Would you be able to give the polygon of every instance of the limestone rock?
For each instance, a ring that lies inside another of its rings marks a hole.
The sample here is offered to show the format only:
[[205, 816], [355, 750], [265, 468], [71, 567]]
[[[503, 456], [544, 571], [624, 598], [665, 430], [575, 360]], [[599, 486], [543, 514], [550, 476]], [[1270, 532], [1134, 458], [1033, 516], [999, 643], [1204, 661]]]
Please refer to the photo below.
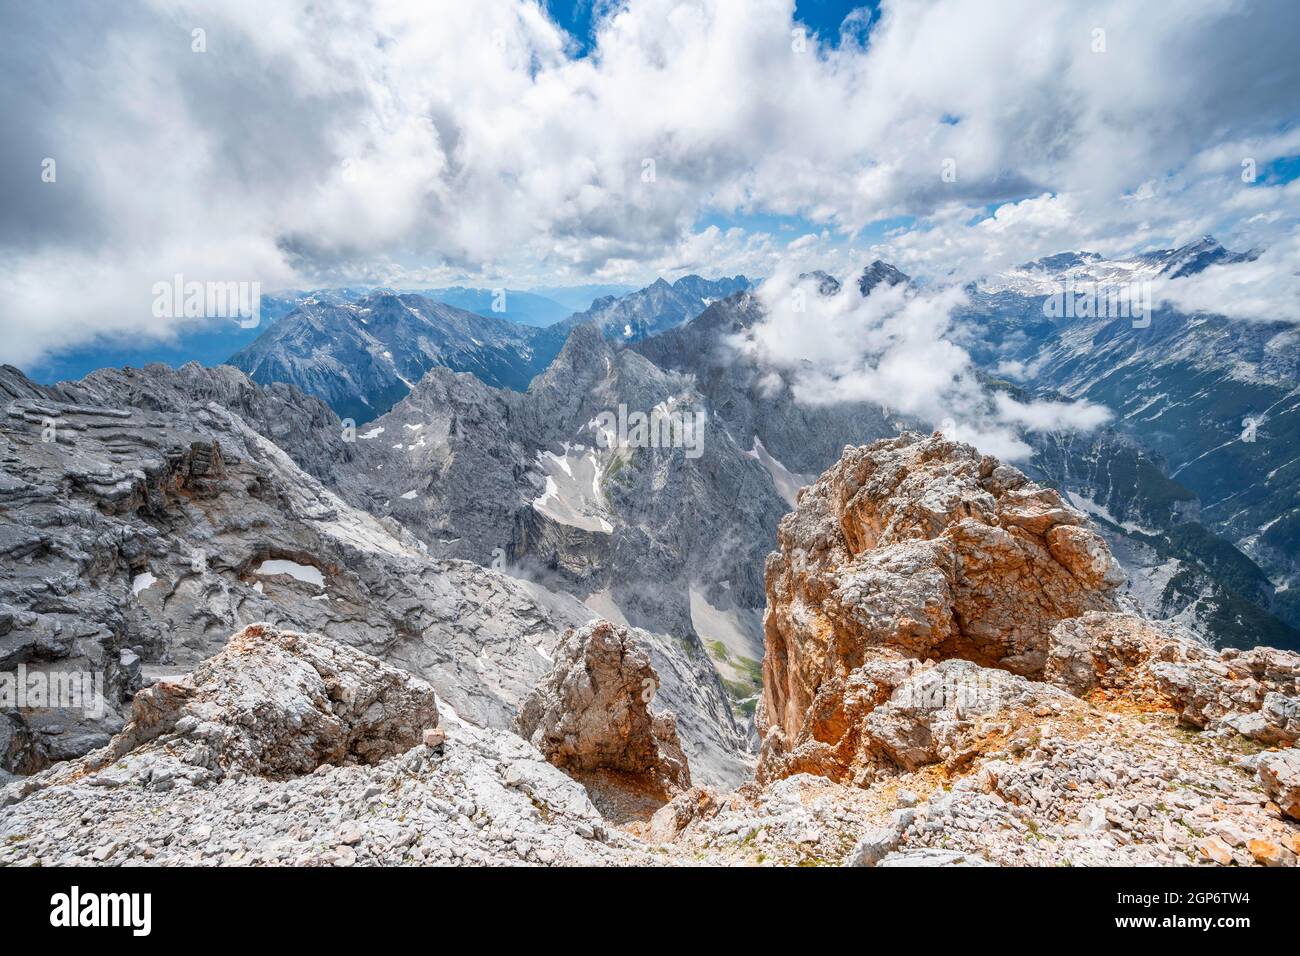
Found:
[[1252, 839], [1248, 842], [1247, 848], [1258, 865], [1270, 867], [1290, 866], [1295, 864], [1296, 860], [1295, 856], [1292, 852], [1276, 843], [1265, 840]]
[[650, 820], [647, 838], [651, 843], [662, 844], [672, 842], [688, 826], [697, 820], [707, 820], [718, 813], [720, 805], [717, 795], [705, 788], [693, 787], [676, 796], [656, 812]]
[[888, 868], [897, 867], [987, 867], [996, 865], [975, 854], [943, 849], [923, 849], [891, 853], [875, 865]]
[[869, 745], [854, 741], [866, 715], [885, 701], [922, 660], [954, 658], [1038, 680], [1043, 678], [1052, 645], [1052, 629], [1061, 621], [1092, 611], [1115, 611], [1114, 589], [1124, 578], [1102, 540], [1055, 491], [1034, 485], [1022, 473], [959, 443], [907, 434], [859, 448], [846, 448], [842, 459], [801, 495], [797, 509], [781, 522], [777, 551], [768, 560], [764, 694], [758, 718], [763, 740], [760, 780], [806, 770], [839, 779], [852, 772]]
[[1300, 820], [1300, 749], [1291, 748], [1274, 754], [1270, 754], [1260, 761], [1258, 771], [1260, 781], [1265, 791], [1278, 805], [1285, 815], [1293, 819]]
[[165, 790], [180, 775], [195, 783], [250, 774], [278, 779], [311, 773], [323, 765], [373, 764], [404, 752], [420, 741], [422, 727], [438, 723], [435, 694], [425, 682], [359, 651], [323, 637], [280, 630], [266, 624], [252, 624], [233, 636], [222, 651], [179, 680], [158, 682], [135, 695], [129, 724], [105, 748], [27, 779], [20, 787], [26, 792], [87, 773], [98, 773], [91, 782], [104, 787], [137, 783]]
[[[576, 598], [474, 563], [437, 557], [434, 542], [452, 526], [434, 522], [417, 537], [382, 506], [440, 470], [437, 457], [397, 469], [399, 458], [372, 461], [365, 449], [390, 443], [349, 437], [331, 409], [289, 385], [258, 386], [230, 365], [208, 369], [192, 363], [180, 368], [106, 369], [73, 383], [39, 386], [11, 367], [0, 365], [0, 669], [103, 675], [105, 707], [101, 717], [66, 708], [23, 708], [0, 714], [0, 769], [25, 775], [104, 746], [127, 722], [132, 694], [154, 679], [185, 673], [220, 650], [230, 635], [251, 622], [268, 621], [285, 630], [319, 634], [376, 656], [429, 682], [448, 709], [475, 725], [508, 729], [522, 700], [549, 668], [551, 651], [566, 628], [581, 625], [595, 615]], [[658, 704], [674, 713], [697, 779], [713, 785], [737, 784], [752, 764], [711, 663], [665, 634], [650, 636], [653, 663], [662, 680]], [[482, 529], [456, 522], [454, 537], [491, 545], [514, 521], [509, 513], [487, 515]], [[389, 430], [429, 436], [438, 410], [432, 395], [428, 402]], [[465, 495], [483, 492], [481, 460], [457, 449], [457, 465], [466, 464]], [[639, 582], [658, 570], [639, 568], [632, 577]], [[431, 435], [424, 450], [445, 454]]]
[[1144, 621], [1130, 614], [1089, 612], [1079, 617], [1065, 620], [1052, 629], [1044, 678], [1065, 688], [1077, 696], [1083, 696], [1099, 688], [1108, 692], [1129, 689], [1144, 672], [1141, 667], [1163, 646], [1178, 638], [1168, 626]]
[[671, 794], [690, 788], [690, 771], [676, 734], [676, 722], [670, 713], [652, 713], [649, 706], [659, 682], [646, 651], [637, 644], [629, 630], [602, 620], [569, 630], [556, 651], [554, 668], [522, 703], [515, 728], [556, 766], [577, 773], [601, 770], [620, 771]]
[[1198, 728], [1214, 730], [1228, 729], [1268, 745], [1290, 745], [1300, 739], [1300, 654], [1262, 646], [1243, 651], [1231, 647], [1219, 653], [1191, 643], [1169, 643], [1146, 665], [1157, 688], [1171, 700], [1185, 723]]

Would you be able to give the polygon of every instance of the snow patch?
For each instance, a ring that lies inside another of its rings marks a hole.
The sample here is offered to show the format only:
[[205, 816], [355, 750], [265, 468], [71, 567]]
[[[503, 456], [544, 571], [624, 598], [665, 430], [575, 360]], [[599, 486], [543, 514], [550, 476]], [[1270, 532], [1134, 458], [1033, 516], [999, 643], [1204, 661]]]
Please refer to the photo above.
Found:
[[297, 580], [324, 588], [325, 584], [322, 572], [316, 567], [282, 559], [271, 559], [263, 562], [254, 573], [258, 575], [273, 575], [286, 574]]
[[778, 493], [793, 509], [796, 505], [798, 490], [816, 480], [789, 471], [784, 465], [769, 454], [756, 434], [753, 441], [751, 450], [743, 454], [761, 463], [768, 472]]
[[134, 576], [132, 582], [132, 592], [133, 596], [137, 596], [142, 592], [156, 583], [157, 579], [152, 573], [146, 571]]

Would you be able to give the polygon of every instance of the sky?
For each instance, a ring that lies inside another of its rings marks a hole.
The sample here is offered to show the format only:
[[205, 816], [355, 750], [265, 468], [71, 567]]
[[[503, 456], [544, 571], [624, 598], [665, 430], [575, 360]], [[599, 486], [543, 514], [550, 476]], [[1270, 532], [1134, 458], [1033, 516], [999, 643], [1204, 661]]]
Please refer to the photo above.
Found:
[[812, 0], [277, 0], [143, 0], [130, 4], [74, 1], [0, 5], [0, 96], [6, 128], [0, 158], [0, 360], [23, 366], [104, 340], [174, 340], [179, 326], [152, 311], [156, 283], [172, 280], [259, 282], [264, 290], [345, 285], [526, 287], [608, 283], [637, 285], [687, 274], [769, 276], [819, 267], [844, 278], [880, 257], [937, 288], [1070, 248], [1117, 256], [1215, 235], [1231, 248], [1264, 250], [1254, 269], [1209, 276], [1181, 291], [1187, 308], [1209, 305], [1243, 320], [1294, 316], [1300, 267], [1300, 5], [1288, 0], [1182, 0], [1178, 4], [1065, 0], [887, 0], [867, 6]]

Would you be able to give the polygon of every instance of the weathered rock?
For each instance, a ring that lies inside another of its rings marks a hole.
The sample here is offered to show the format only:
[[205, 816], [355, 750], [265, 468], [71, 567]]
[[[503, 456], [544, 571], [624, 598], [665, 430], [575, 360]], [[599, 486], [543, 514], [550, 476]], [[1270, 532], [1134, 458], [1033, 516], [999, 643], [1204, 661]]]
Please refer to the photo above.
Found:
[[970, 759], [981, 738], [999, 732], [1007, 722], [1015, 723], [1038, 714], [1064, 715], [1083, 710], [1075, 700], [1058, 688], [995, 669], [983, 668], [965, 660], [951, 659], [930, 668], [922, 668], [892, 692], [890, 698], [864, 716], [859, 730], [869, 760], [910, 771], [945, 759], [957, 767]]
[[650, 820], [647, 835], [648, 842], [662, 844], [672, 842], [688, 826], [697, 820], [707, 820], [719, 811], [720, 805], [716, 794], [706, 788], [692, 787], [676, 796], [656, 812]]
[[[435, 558], [432, 548], [389, 516], [378, 518], [347, 502], [348, 495], [396, 469], [395, 459], [372, 463], [360, 450], [374, 441], [351, 440], [330, 408], [286, 384], [260, 387], [229, 365], [208, 370], [192, 363], [181, 368], [102, 370], [76, 383], [40, 387], [9, 366], [0, 370], [0, 671], [58, 669], [102, 676], [106, 708], [98, 718], [74, 710], [25, 708], [0, 715], [0, 767], [27, 774], [98, 748], [123, 727], [135, 689], [160, 675], [184, 673], [218, 651], [231, 634], [250, 622], [269, 621], [281, 628], [322, 635], [381, 657], [429, 682], [449, 710], [477, 725], [508, 729], [524, 696], [550, 668], [550, 653], [564, 631], [596, 616], [576, 598], [470, 562]], [[655, 639], [651, 657], [663, 681], [658, 705], [677, 714], [679, 733], [701, 782], [739, 783], [751, 763], [716, 674], [703, 654], [693, 655], [665, 634]], [[431, 420], [414, 420], [402, 433], [433, 429]], [[395, 500], [415, 481], [403, 470]], [[472, 537], [477, 528], [457, 525], [457, 534]]]
[[1123, 577], [1102, 540], [1056, 491], [1035, 486], [1019, 472], [956, 442], [908, 434], [861, 448], [847, 448], [842, 459], [801, 495], [796, 511], [781, 522], [777, 552], [768, 559], [764, 693], [759, 715], [763, 741], [760, 780], [808, 769], [838, 779], [853, 772], [869, 745], [855, 740], [867, 714], [884, 701], [922, 659], [958, 658], [1036, 679], [1043, 678], [1052, 644], [1051, 631], [1061, 620], [1116, 608], [1112, 592]]
[[1252, 839], [1248, 842], [1247, 847], [1253, 858], [1260, 865], [1270, 867], [1290, 866], [1295, 864], [1296, 860], [1295, 854], [1276, 843], [1265, 840]]
[[649, 706], [659, 683], [646, 651], [638, 645], [627, 629], [604, 621], [597, 621], [569, 631], [557, 649], [554, 667], [522, 704], [515, 728], [557, 766], [572, 772], [611, 770], [623, 772], [672, 794], [690, 788], [690, 771], [677, 737], [675, 721], [667, 712], [652, 713]]
[[107, 746], [77, 761], [58, 765], [23, 782], [24, 793], [86, 774], [98, 774], [90, 782], [102, 786], [170, 784], [178, 774], [199, 782], [246, 774], [280, 778], [311, 773], [323, 765], [373, 764], [406, 751], [419, 742], [422, 728], [439, 720], [434, 692], [424, 681], [361, 652], [318, 635], [281, 631], [267, 624], [253, 624], [232, 637], [223, 650], [178, 681], [159, 681], [134, 696], [131, 721]]
[[1146, 665], [1157, 688], [1171, 700], [1185, 723], [1198, 728], [1217, 730], [1224, 727], [1268, 745], [1289, 745], [1300, 739], [1300, 654], [1260, 646], [1246, 651], [1230, 648], [1219, 653], [1187, 642], [1166, 644]]
[[996, 865], [975, 854], [943, 849], [920, 849], [893, 853], [878, 862], [875, 866], [888, 868], [897, 867], [986, 867]]
[[511, 733], [451, 723], [445, 749], [418, 746], [422, 728], [439, 720], [432, 690], [423, 682], [368, 655], [326, 639], [253, 625], [234, 637], [222, 652], [180, 681], [158, 683], [137, 697], [135, 718], [107, 749], [11, 783], [0, 795], [0, 864], [146, 861], [163, 865], [272, 864], [302, 865], [647, 862], [632, 841], [608, 831], [581, 786], [544, 760], [538, 751]]
[[1219, 865], [1231, 865], [1233, 861], [1232, 849], [1220, 837], [1210, 836], [1200, 841], [1198, 845], [1198, 851], [1204, 859]]
[[1290, 748], [1274, 754], [1267, 755], [1259, 762], [1258, 773], [1260, 781], [1265, 791], [1277, 804], [1285, 815], [1300, 821], [1300, 749]]
[[914, 813], [909, 809], [902, 809], [894, 812], [886, 825], [869, 829], [857, 842], [845, 862], [845, 866], [875, 866], [885, 857], [897, 848], [907, 827], [914, 820]]
[[1044, 676], [1045, 680], [1058, 684], [1077, 696], [1084, 696], [1098, 689], [1108, 693], [1133, 689], [1148, 674], [1141, 666], [1166, 645], [1181, 638], [1198, 650], [1205, 648], [1189, 636], [1180, 635], [1171, 626], [1145, 621], [1130, 614], [1098, 612], [1089, 612], [1079, 617], [1062, 621], [1052, 630]]

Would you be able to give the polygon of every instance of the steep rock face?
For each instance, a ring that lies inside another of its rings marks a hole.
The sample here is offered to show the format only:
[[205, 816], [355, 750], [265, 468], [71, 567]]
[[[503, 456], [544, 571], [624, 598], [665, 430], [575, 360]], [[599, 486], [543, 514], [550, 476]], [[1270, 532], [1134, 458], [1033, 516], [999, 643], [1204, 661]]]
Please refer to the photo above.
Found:
[[[1051, 630], [1060, 620], [1116, 607], [1112, 593], [1123, 577], [1101, 539], [1055, 491], [1034, 486], [1019, 471], [938, 436], [905, 435], [847, 451], [841, 461], [802, 494], [797, 510], [781, 522], [777, 552], [769, 558], [763, 710], [766, 767], [770, 773], [782, 752], [837, 749], [847, 718], [808, 723], [811, 714], [836, 711], [845, 697], [843, 682], [883, 649], [916, 660], [958, 657], [1032, 678], [1040, 678], [1046, 664]], [[852, 762], [851, 754], [839, 753], [835, 761]]]
[[566, 332], [583, 323], [594, 322], [608, 338], [625, 342], [634, 342], [684, 323], [698, 315], [715, 300], [723, 299], [750, 286], [750, 281], [743, 276], [725, 277], [712, 281], [693, 274], [670, 283], [661, 278], [649, 286], [620, 297], [608, 296], [595, 300], [587, 311], [575, 314], [553, 328]]
[[[898, 416], [870, 402], [847, 402], [831, 404], [806, 404], [796, 400], [789, 376], [740, 347], [752, 326], [762, 321], [766, 313], [757, 295], [747, 292], [713, 304], [695, 320], [634, 344], [632, 348], [663, 370], [690, 374], [716, 417], [738, 443], [755, 453], [762, 447], [768, 459], [763, 462], [780, 486], [787, 477], [794, 488], [811, 482], [836, 461], [846, 444], [860, 444], [895, 435]], [[792, 493], [787, 510], [794, 505]]]
[[438, 366], [472, 373], [488, 384], [521, 389], [550, 362], [563, 343], [562, 333], [520, 325], [500, 318], [478, 315], [418, 295], [379, 292], [354, 302], [304, 301], [296, 311], [270, 326], [257, 339], [229, 360], [259, 384], [290, 383], [328, 403], [337, 414], [364, 423], [386, 411], [404, 396], [429, 369]]
[[[587, 602], [594, 615], [661, 635], [663, 646], [684, 649], [707, 672], [713, 668], [706, 650], [727, 644], [736, 671], [715, 654], [717, 665], [733, 682], [733, 701], [753, 696], [761, 651], [762, 564], [786, 505], [759, 456], [733, 440], [729, 427], [712, 416], [687, 374], [664, 372], [634, 350], [614, 348], [592, 323], [576, 327], [555, 363], [522, 394], [489, 388], [470, 376], [432, 369], [401, 403], [359, 432], [350, 472], [337, 486], [346, 500], [409, 527], [434, 555], [491, 563]], [[623, 413], [666, 424], [692, 422], [696, 441], [661, 441], [604, 424]], [[723, 683], [704, 674], [724, 701]]]
[[[42, 681], [64, 672], [103, 677], [103, 711], [30, 706], [0, 713], [0, 770], [29, 774], [104, 746], [128, 718], [130, 697], [143, 682], [183, 672], [220, 650], [231, 633], [254, 621], [322, 635], [373, 654], [431, 683], [448, 709], [480, 727], [508, 728], [523, 697], [549, 669], [549, 654], [564, 631], [597, 616], [573, 597], [462, 560], [440, 560], [398, 522], [354, 508], [301, 468], [300, 461], [321, 475], [347, 468], [357, 446], [341, 441], [336, 420], [324, 405], [287, 385], [264, 390], [235, 369], [150, 368], [105, 372], [45, 389], [10, 368], [0, 372], [0, 673], [22, 668]], [[654, 648], [654, 664], [665, 681], [659, 701], [680, 716], [681, 737], [703, 780], [715, 784], [740, 780], [748, 764], [716, 676], [667, 637]]]
[[[1300, 519], [1299, 464], [1294, 453], [1300, 420], [1297, 331], [1291, 322], [1243, 322], [1207, 313], [1184, 314], [1160, 302], [1144, 322], [1102, 310], [1049, 320], [1042, 311], [1045, 297], [1098, 282], [1105, 290], [1136, 282], [1184, 277], [1215, 263], [1228, 265], [1250, 259], [1253, 254], [1230, 252], [1209, 237], [1182, 247], [1113, 261], [1095, 257], [1054, 257], [981, 281], [959, 323], [970, 326], [966, 340], [980, 343], [973, 356], [985, 368], [1023, 368], [1020, 384], [1028, 390], [1103, 403], [1116, 413], [1115, 429], [1167, 464], [1167, 476], [1199, 499], [1200, 521], [1254, 559], [1277, 581], [1297, 581]], [[1100, 450], [1093, 463], [1078, 461], [1099, 502], [1111, 496], [1109, 474], [1114, 468], [1119, 499], [1131, 495], [1127, 463]], [[1294, 605], [1263, 607], [1295, 627], [1300, 621]], [[1159, 482], [1136, 489], [1141, 497], [1149, 488], [1162, 497]], [[1049, 451], [1045, 464], [1051, 472], [1055, 455]]]
[[232, 365], [204, 367], [193, 361], [175, 369], [162, 364], [151, 364], [141, 368], [101, 368], [77, 382], [62, 382], [45, 390], [48, 396], [58, 401], [89, 406], [97, 405], [179, 415], [193, 414], [213, 402], [233, 412], [265, 438], [287, 453], [300, 468], [325, 484], [331, 486], [353, 458], [355, 446], [344, 439], [344, 430], [337, 416], [323, 401], [303, 393], [294, 385], [277, 382], [259, 386]]
[[627, 629], [600, 620], [568, 632], [557, 650], [555, 667], [523, 703], [514, 727], [555, 765], [574, 772], [615, 770], [670, 795], [691, 788], [690, 771], [677, 736], [676, 723], [671, 713], [650, 711], [649, 704], [660, 682], [648, 656]]
[[798, 509], [781, 524], [781, 550], [770, 558], [760, 781], [808, 772], [860, 785], [939, 762], [954, 771], [998, 744], [1007, 729], [1056, 716], [1083, 719], [1084, 701], [1154, 713], [1173, 711], [1181, 723], [1221, 737], [1244, 736], [1266, 746], [1288, 746], [1300, 738], [1300, 656], [1271, 648], [1214, 650], [1174, 624], [1145, 620], [1118, 607], [1115, 591], [1122, 580], [1104, 542], [1056, 492], [1031, 484], [1018, 471], [939, 437], [907, 436], [852, 450], [801, 497]]

